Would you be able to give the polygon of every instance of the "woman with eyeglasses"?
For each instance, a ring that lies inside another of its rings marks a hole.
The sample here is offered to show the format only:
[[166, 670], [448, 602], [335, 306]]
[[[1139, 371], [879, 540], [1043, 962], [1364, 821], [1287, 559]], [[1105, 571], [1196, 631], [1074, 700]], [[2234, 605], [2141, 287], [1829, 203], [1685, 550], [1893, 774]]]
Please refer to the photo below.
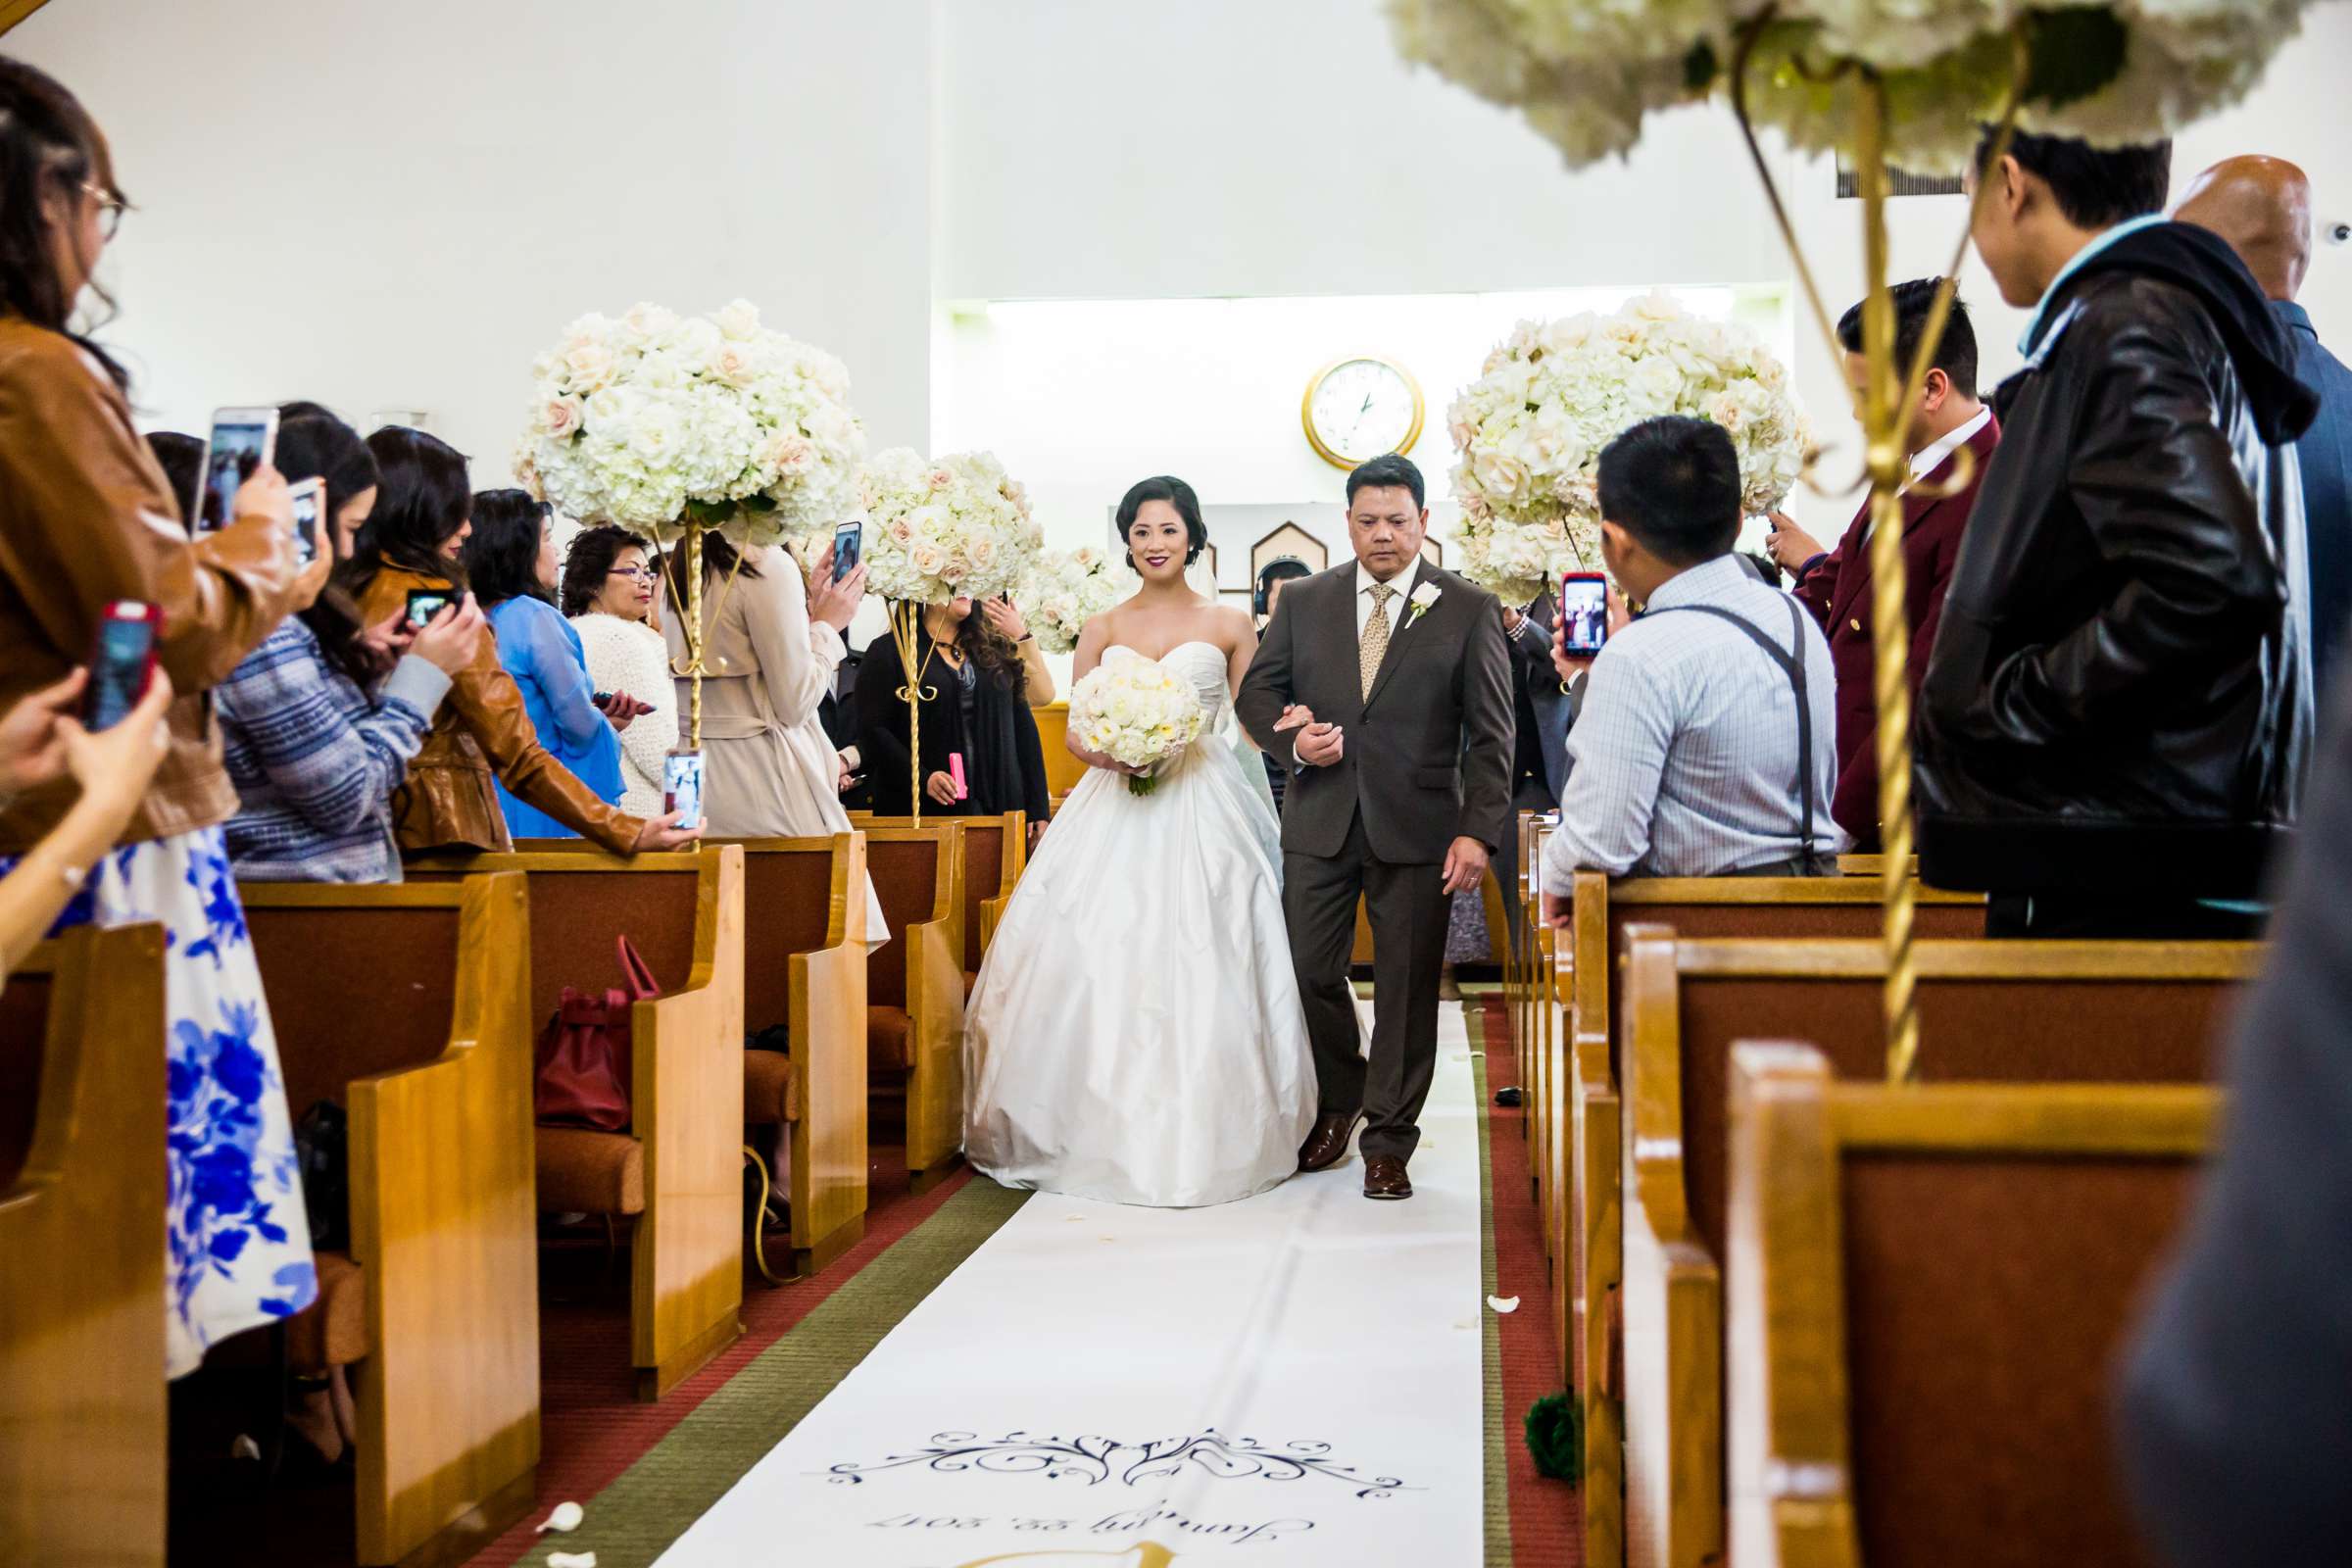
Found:
[[663, 806], [663, 758], [676, 746], [679, 731], [673, 682], [663, 636], [650, 621], [657, 602], [659, 575], [647, 541], [617, 526], [602, 525], [581, 530], [569, 544], [560, 591], [561, 607], [582, 646], [590, 681], [599, 694], [610, 694], [606, 711], [615, 715], [634, 710], [634, 715], [618, 720], [623, 808], [637, 815], [659, 815]]
[[[302, 1311], [318, 1294], [273, 1028], [222, 834], [238, 804], [213, 718], [211, 691], [289, 614], [307, 607], [324, 583], [329, 563], [303, 569], [292, 543], [293, 512], [282, 477], [264, 466], [238, 488], [229, 524], [190, 538], [181, 525], [181, 505], [132, 420], [123, 370], [72, 324], [98, 266], [123, 201], [107, 141], [82, 105], [59, 82], [22, 62], [0, 57], [0, 714], [34, 697], [77, 708], [102, 626], [124, 605], [160, 611], [151, 653], [172, 693], [155, 740], [160, 682], [124, 736], [104, 732], [123, 777], [104, 787], [85, 781], [86, 768], [35, 768], [0, 806], [0, 880], [21, 864], [69, 892], [62, 926], [158, 924], [165, 930], [165, 1043], [171, 1134], [167, 1148], [119, 1152], [165, 1186], [162, 1348], [168, 1377], [187, 1374], [220, 1339]], [[94, 831], [99, 816], [128, 824], [110, 836]], [[44, 1259], [9, 1258], [7, 1268], [41, 1268]]]
[[[600, 694], [587, 673], [582, 640], [555, 604], [559, 564], [549, 529], [551, 509], [520, 489], [480, 491], [471, 498], [471, 531], [460, 555], [468, 581], [488, 613], [502, 663], [519, 691], [540, 745], [601, 801], [614, 806], [622, 796], [619, 731], [630, 724], [639, 708], [620, 693]], [[572, 827], [509, 792], [502, 782], [497, 794], [512, 836], [518, 839], [578, 836]]]

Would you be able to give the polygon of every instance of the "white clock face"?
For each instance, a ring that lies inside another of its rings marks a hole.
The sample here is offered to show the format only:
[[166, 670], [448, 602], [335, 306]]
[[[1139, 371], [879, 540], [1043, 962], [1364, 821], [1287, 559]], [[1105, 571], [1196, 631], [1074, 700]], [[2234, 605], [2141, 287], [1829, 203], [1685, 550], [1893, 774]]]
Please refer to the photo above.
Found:
[[1316, 434], [1333, 453], [1352, 464], [1399, 450], [1414, 431], [1417, 413], [1417, 392], [1400, 370], [1379, 360], [1359, 359], [1341, 364], [1321, 379], [1310, 399], [1310, 416]]

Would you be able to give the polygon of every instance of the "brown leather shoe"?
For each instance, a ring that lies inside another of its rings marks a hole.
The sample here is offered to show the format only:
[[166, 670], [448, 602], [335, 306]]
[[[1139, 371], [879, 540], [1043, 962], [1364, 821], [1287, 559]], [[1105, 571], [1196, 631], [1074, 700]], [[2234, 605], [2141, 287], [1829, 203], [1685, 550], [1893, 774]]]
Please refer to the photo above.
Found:
[[1299, 1152], [1298, 1169], [1303, 1173], [1322, 1171], [1339, 1163], [1346, 1155], [1356, 1127], [1364, 1114], [1359, 1110], [1351, 1113], [1326, 1112], [1320, 1114]]
[[1367, 1199], [1389, 1200], [1406, 1200], [1413, 1196], [1405, 1160], [1396, 1156], [1373, 1156], [1366, 1160], [1363, 1193]]

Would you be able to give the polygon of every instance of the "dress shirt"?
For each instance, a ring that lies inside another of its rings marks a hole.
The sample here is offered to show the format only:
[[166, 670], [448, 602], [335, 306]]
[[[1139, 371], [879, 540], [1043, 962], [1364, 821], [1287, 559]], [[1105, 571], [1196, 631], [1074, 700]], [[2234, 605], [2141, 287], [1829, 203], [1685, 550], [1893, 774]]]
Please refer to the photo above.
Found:
[[[1728, 555], [1680, 573], [1652, 594], [1647, 613], [1608, 639], [1585, 682], [1583, 703], [1568, 736], [1569, 770], [1544, 869], [1544, 892], [1566, 896], [1577, 869], [1597, 869], [1612, 875], [1711, 876], [1794, 858], [1803, 852], [1795, 778], [1799, 759], [1795, 697], [1787, 674], [1740, 629], [1707, 613], [1659, 613], [1679, 606], [1711, 605], [1735, 612], [1784, 648], [1790, 631], [1789, 596], [1759, 581]], [[1809, 612], [1797, 617], [1812, 729], [1813, 850], [1835, 855], [1848, 842], [1830, 813], [1837, 772], [1835, 678], [1827, 641]]]
[[[1402, 626], [1410, 596], [1424, 564], [1417, 556], [1405, 568], [1387, 584], [1397, 592], [1388, 605], [1390, 635], [1393, 640]], [[1373, 589], [1380, 582], [1359, 561], [1355, 568], [1354, 614], [1359, 645], [1374, 609]], [[1294, 767], [1300, 768], [1316, 765], [1305, 761], [1298, 756], [1298, 736], [1293, 737], [1291, 759]]]
[[1961, 446], [1968, 442], [1991, 421], [1993, 410], [1986, 404], [1970, 419], [1912, 456], [1909, 462], [1909, 477], [1907, 483], [1917, 483], [1933, 473]]

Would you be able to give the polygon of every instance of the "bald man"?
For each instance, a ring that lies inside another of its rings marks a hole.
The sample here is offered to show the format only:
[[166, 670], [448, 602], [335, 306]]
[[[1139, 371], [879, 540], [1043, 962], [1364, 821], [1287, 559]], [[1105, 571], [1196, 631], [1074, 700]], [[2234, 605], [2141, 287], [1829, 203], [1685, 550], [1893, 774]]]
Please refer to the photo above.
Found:
[[2295, 302], [2312, 258], [2312, 218], [2309, 180], [2296, 165], [2271, 157], [2241, 156], [2214, 165], [2193, 181], [2174, 216], [2218, 233], [2239, 254], [2298, 348], [2297, 376], [2323, 399], [2319, 416], [2296, 444], [2303, 484], [2308, 545], [2313, 659], [2323, 711], [2330, 682], [2344, 671], [2340, 657], [2352, 633], [2352, 372], [2320, 343], [2308, 313]]

